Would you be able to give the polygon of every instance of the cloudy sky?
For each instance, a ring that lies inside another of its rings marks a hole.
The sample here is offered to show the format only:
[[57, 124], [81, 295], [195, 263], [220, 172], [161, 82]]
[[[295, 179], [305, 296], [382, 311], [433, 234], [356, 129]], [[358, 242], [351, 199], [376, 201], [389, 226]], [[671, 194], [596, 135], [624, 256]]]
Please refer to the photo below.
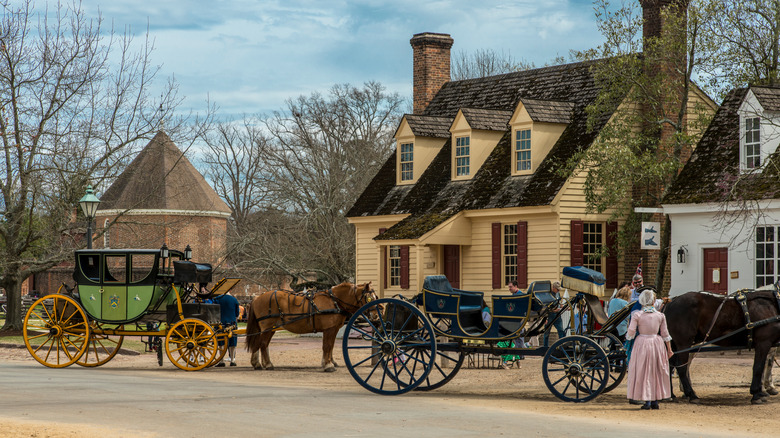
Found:
[[363, 0], [155, 0], [83, 0], [83, 7], [89, 15], [96, 16], [99, 9], [108, 24], [119, 30], [128, 25], [140, 39], [147, 28], [155, 43], [154, 62], [161, 64], [163, 77], [174, 76], [186, 101], [183, 107], [202, 112], [207, 97], [217, 104], [222, 119], [282, 109], [285, 99], [317, 91], [324, 92], [335, 83], [361, 84], [370, 80], [380, 81], [390, 90], [410, 97], [412, 82], [412, 51], [409, 41], [413, 34], [423, 32], [449, 33], [454, 39], [453, 54], [489, 48], [541, 66], [558, 55], [568, 57], [570, 49], [584, 49], [597, 46], [602, 40], [596, 26], [591, 0]]

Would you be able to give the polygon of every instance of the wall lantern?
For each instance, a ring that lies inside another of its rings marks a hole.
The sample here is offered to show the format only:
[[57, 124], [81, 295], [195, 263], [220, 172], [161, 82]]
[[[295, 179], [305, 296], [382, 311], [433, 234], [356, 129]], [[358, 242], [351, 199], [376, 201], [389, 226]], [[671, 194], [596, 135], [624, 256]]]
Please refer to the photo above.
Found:
[[184, 252], [184, 260], [191, 260], [192, 258], [192, 250], [190, 245], [188, 244], [185, 249]]
[[686, 254], [687, 250], [686, 250], [684, 245], [678, 249], [677, 254], [677, 262], [680, 264], [684, 264], [686, 259]]

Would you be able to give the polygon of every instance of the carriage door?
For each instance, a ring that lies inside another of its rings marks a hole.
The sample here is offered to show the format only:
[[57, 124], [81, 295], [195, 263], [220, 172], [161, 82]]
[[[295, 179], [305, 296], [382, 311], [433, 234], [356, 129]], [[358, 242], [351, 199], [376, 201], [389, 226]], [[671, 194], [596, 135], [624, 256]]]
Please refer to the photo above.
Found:
[[459, 251], [460, 247], [457, 245], [443, 245], [443, 258], [444, 274], [453, 288], [460, 288], [460, 269], [459, 271], [460, 262]]
[[703, 289], [710, 292], [722, 294], [727, 294], [728, 290], [728, 248], [705, 248], [703, 254], [704, 264], [703, 268], [704, 274]]
[[102, 307], [102, 320], [107, 321], [123, 321], [127, 319], [127, 254], [119, 255], [106, 255], [104, 261], [104, 268], [102, 282], [102, 291], [101, 295]]

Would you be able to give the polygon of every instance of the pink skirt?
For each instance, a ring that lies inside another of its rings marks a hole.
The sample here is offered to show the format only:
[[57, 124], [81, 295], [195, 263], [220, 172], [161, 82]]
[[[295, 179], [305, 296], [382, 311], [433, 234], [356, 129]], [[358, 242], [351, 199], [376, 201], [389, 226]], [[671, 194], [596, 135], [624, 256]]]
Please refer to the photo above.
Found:
[[652, 335], [637, 335], [634, 341], [629, 364], [627, 382], [627, 397], [632, 400], [651, 401], [661, 400], [671, 397], [670, 370], [665, 343], [658, 334]]

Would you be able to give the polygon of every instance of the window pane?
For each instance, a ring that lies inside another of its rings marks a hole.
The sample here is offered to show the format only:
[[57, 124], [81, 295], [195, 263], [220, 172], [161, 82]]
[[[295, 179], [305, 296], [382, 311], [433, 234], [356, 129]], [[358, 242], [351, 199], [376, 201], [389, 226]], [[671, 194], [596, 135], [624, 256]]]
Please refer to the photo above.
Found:
[[503, 226], [503, 237], [502, 254], [504, 278], [504, 284], [507, 284], [511, 281], [517, 279], [517, 224], [508, 224]]

